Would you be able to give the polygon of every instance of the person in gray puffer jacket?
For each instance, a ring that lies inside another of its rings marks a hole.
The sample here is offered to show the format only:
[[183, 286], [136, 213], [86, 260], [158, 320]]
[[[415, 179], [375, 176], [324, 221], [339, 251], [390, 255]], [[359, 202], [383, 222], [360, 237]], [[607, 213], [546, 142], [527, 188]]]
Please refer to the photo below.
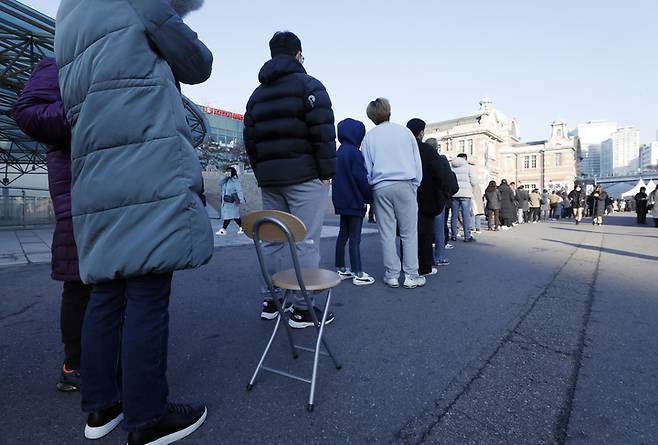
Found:
[[129, 444], [166, 443], [173, 437], [182, 438], [202, 424], [208, 410], [203, 406], [184, 406], [167, 403], [167, 364], [168, 308], [173, 271], [198, 267], [211, 260], [214, 236], [201, 199], [202, 187], [201, 169], [186, 119], [179, 83], [198, 84], [208, 79], [212, 69], [212, 54], [180, 17], [203, 4], [197, 0], [62, 0], [57, 13], [55, 47], [63, 103], [72, 129], [72, 212], [75, 238], [78, 246], [81, 279], [93, 287], [82, 334], [82, 409], [89, 414], [84, 436], [95, 439], [106, 436], [123, 418]]
[[462, 210], [462, 218], [464, 229], [464, 242], [471, 242], [476, 241], [471, 235], [471, 223], [470, 219], [471, 201], [473, 197], [473, 187], [480, 182], [473, 168], [469, 165], [466, 153], [460, 153], [457, 157], [452, 160], [452, 169], [457, 178], [459, 189], [457, 193], [453, 195], [452, 204], [451, 237], [452, 241], [457, 241], [458, 214], [460, 209]]

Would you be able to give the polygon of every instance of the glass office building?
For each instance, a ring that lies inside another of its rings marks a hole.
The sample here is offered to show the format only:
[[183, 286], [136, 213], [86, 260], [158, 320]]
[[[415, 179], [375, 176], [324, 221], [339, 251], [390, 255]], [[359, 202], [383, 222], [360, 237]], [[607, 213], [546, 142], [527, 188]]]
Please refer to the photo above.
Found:
[[209, 123], [208, 134], [209, 142], [217, 144], [222, 147], [237, 147], [243, 145], [244, 116], [239, 114], [207, 106], [199, 105], [199, 107], [203, 112]]

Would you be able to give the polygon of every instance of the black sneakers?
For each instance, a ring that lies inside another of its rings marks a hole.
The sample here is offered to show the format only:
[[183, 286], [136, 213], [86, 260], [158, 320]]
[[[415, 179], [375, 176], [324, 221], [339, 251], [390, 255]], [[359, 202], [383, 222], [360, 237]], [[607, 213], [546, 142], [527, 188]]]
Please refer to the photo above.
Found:
[[[310, 310], [305, 310], [293, 308], [290, 315], [289, 324], [292, 328], [297, 329], [302, 329], [314, 326], [314, 323], [311, 314]], [[325, 326], [331, 324], [334, 320], [334, 315], [332, 312], [328, 312], [325, 324]], [[323, 314], [321, 310], [317, 308], [313, 308], [315, 312], [319, 323], [322, 319]]]
[[70, 392], [79, 391], [81, 382], [80, 373], [78, 370], [68, 370], [64, 364], [61, 371], [61, 376], [59, 381], [56, 385], [57, 390], [64, 392]]
[[207, 408], [202, 405], [185, 405], [168, 403], [166, 411], [163, 417], [159, 420], [157, 424], [145, 430], [136, 432], [130, 432], [128, 436], [128, 445], [166, 445], [179, 440], [191, 434], [201, 426], [205, 420], [207, 415]]
[[100, 439], [108, 434], [122, 422], [123, 418], [122, 405], [120, 403], [112, 407], [89, 414], [84, 434], [87, 439]]
[[[273, 301], [265, 300], [263, 303], [263, 308], [261, 314], [261, 319], [266, 320], [271, 320], [276, 319], [279, 315], [275, 304]], [[286, 303], [285, 308], [284, 306], [284, 311], [287, 312], [291, 311], [292, 307], [292, 303]], [[284, 300], [278, 300], [281, 302]]]

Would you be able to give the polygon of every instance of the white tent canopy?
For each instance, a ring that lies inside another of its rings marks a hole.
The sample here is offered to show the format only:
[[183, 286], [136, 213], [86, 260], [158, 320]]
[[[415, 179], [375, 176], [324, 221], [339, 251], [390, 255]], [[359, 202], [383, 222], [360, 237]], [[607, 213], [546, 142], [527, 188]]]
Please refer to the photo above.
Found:
[[645, 187], [646, 187], [646, 183], [641, 179], [640, 179], [635, 187], [621, 195], [622, 198], [631, 198], [635, 196], [636, 194], [640, 192], [640, 188]]
[[647, 184], [647, 194], [651, 193], [652, 192], [656, 189], [656, 184], [653, 179]]

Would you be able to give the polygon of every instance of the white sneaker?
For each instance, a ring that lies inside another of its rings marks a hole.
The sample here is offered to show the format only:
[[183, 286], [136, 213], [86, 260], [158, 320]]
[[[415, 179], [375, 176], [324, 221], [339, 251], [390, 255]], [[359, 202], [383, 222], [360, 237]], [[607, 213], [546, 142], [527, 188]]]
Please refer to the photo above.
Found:
[[413, 289], [415, 288], [424, 286], [426, 283], [426, 278], [423, 276], [419, 276], [415, 278], [414, 278], [409, 275], [405, 275], [405, 279], [404, 282], [403, 287], [407, 289]]
[[394, 279], [385, 279], [383, 280], [386, 285], [392, 288], [397, 288], [401, 285], [399, 285], [399, 280], [396, 278], [392, 278]]
[[216, 232], [216, 236], [217, 235], [223, 236], [227, 234], [227, 231], [224, 229], [222, 228]]
[[422, 276], [430, 276], [438, 274], [438, 269], [434, 267], [433, 267], [430, 273], [425, 274]]
[[346, 280], [351, 279], [354, 277], [354, 273], [348, 268], [344, 269], [346, 270], [337, 270], [338, 275], [340, 276], [341, 280]]
[[357, 286], [361, 286], [370, 285], [374, 283], [375, 279], [367, 274], [368, 273], [363, 272], [361, 276], [355, 275], [352, 280], [353, 284]]
[[244, 232], [242, 228], [243, 227], [240, 227], [237, 233], [238, 234], [244, 234]]
[[454, 246], [451, 244], [449, 243], [445, 245], [445, 249], [449, 250], [454, 249]]
[[502, 226], [502, 230], [507, 231], [505, 230], [510, 230], [511, 228], [507, 226]]

